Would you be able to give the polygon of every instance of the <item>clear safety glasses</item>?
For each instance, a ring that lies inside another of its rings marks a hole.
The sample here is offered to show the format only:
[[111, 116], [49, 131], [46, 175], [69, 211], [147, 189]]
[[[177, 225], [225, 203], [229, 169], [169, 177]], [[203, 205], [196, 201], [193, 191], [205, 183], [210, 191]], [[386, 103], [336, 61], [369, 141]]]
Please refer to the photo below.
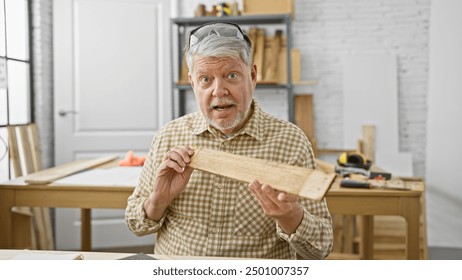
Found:
[[247, 43], [250, 48], [251, 42], [249, 37], [242, 30], [237, 24], [226, 22], [221, 22], [219, 23], [210, 23], [202, 25], [196, 28], [190, 32], [187, 50], [200, 42], [205, 38], [213, 34], [220, 37], [232, 37], [237, 38]]

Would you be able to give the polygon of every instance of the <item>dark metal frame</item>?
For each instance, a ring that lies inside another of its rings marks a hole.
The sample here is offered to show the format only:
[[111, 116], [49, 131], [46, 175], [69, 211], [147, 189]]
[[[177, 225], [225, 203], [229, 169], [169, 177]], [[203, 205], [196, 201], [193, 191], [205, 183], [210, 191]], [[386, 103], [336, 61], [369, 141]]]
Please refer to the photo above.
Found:
[[[7, 12], [5, 2], [5, 0], [0, 0], [0, 5], [3, 5], [4, 9], [4, 15], [5, 37], [5, 46], [6, 56], [0, 56], [0, 58], [5, 59], [6, 65], [5, 72], [6, 70], [6, 77], [8, 80], [8, 68], [7, 63], [9, 60], [13, 61], [24, 62], [29, 65], [29, 86], [30, 114], [30, 118], [29, 122], [24, 124], [28, 124], [34, 122], [35, 117], [34, 102], [34, 94], [33, 87], [34, 83], [33, 74], [33, 61], [32, 38], [32, 17], [31, 0], [27, 0], [28, 10], [28, 23], [29, 33], [28, 31], [29, 39], [29, 56], [28, 60], [24, 60], [12, 58], [8, 57], [7, 42], [6, 16]], [[8, 85], [6, 89], [7, 115], [7, 124], [0, 124], [0, 128], [5, 127], [11, 125], [10, 120], [9, 94]], [[22, 124], [14, 124], [17, 125], [24, 125]]]
[[[16, 124], [13, 125], [26, 125], [34, 122], [35, 118], [35, 112], [34, 105], [35, 101], [34, 96], [33, 62], [33, 58], [32, 29], [32, 12], [31, 5], [32, 0], [27, 0], [27, 6], [28, 28], [28, 34], [29, 56], [27, 60], [16, 59], [8, 57], [7, 40], [7, 30], [6, 17], [7, 11], [6, 7], [5, 0], [0, 0], [0, 5], [3, 5], [4, 9], [5, 45], [5, 56], [0, 56], [0, 58], [5, 59], [5, 72], [6, 80], [8, 80], [8, 61], [14, 61], [23, 62], [29, 65], [29, 97], [30, 105], [29, 112], [30, 114], [28, 123]], [[9, 91], [7, 83], [6, 92], [6, 101], [7, 119], [6, 124], [0, 124], [0, 129], [12, 125], [10, 122], [10, 111], [11, 109], [9, 105]], [[7, 156], [0, 159], [1, 160], [8, 159], [8, 169], [11, 169], [10, 163]], [[7, 152], [8, 155], [8, 146], [6, 146]], [[10, 178], [11, 174], [8, 174], [9, 179]], [[5, 143], [7, 141], [2, 141]]]

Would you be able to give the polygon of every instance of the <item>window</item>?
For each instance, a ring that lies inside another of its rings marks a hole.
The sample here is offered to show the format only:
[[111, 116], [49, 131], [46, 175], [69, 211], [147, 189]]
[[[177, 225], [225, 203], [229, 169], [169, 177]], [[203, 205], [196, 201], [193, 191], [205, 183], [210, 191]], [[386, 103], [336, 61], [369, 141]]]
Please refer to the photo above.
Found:
[[30, 24], [29, 1], [25, 0], [0, 0], [0, 181], [2, 181], [10, 179], [10, 170], [8, 156], [8, 138], [6, 126], [11, 125], [18, 125], [31, 123], [33, 114], [32, 109], [31, 73], [31, 63], [29, 47], [30, 37]]

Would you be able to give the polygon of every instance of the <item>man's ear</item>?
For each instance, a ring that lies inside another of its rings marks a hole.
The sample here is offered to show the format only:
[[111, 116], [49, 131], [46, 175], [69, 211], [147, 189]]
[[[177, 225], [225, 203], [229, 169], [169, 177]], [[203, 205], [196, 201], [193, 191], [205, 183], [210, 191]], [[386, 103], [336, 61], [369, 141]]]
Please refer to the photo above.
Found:
[[190, 72], [188, 72], [188, 78], [189, 82], [191, 85], [192, 89], [194, 89], [194, 82], [192, 78], [192, 76]]
[[254, 64], [251, 69], [250, 76], [251, 74], [251, 79], [254, 89], [255, 89], [257, 82], [257, 68], [256, 64]]

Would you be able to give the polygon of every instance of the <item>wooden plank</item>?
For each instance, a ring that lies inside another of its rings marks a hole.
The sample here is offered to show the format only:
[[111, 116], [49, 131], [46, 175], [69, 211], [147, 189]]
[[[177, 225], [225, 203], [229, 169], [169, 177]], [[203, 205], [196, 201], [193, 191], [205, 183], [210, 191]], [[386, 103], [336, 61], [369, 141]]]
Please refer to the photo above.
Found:
[[18, 142], [16, 132], [16, 127], [14, 126], [9, 126], [7, 127], [8, 137], [8, 142], [9, 150], [8, 148], [9, 155], [9, 159], [11, 163], [12, 170], [14, 174], [14, 177], [21, 177], [22, 175], [22, 170], [19, 152]]
[[[309, 81], [301, 81], [301, 56], [300, 49], [296, 48], [292, 48], [291, 52], [292, 70], [292, 83], [295, 84], [300, 85], [304, 84], [309, 85], [314, 81], [307, 82]], [[279, 60], [277, 72], [277, 82], [283, 84], [287, 83], [287, 63], [287, 50], [285, 44], [285, 39], [283, 36], [281, 48], [279, 54]], [[312, 84], [315, 85], [316, 83]]]
[[51, 209], [43, 207], [45, 208], [41, 208], [43, 220], [43, 225], [45, 230], [44, 234], [46, 245], [46, 250], [54, 250], [54, 244], [53, 229], [51, 219], [51, 215], [50, 210]]
[[257, 81], [263, 81], [264, 79], [264, 64], [265, 44], [265, 33], [266, 33], [264, 29], [259, 28], [257, 31], [257, 36], [255, 48], [254, 64], [256, 65], [257, 71]]
[[[16, 233], [26, 237], [21, 240], [29, 240], [29, 243], [13, 244], [19, 248], [24, 248], [37, 249], [37, 245], [35, 232], [32, 226], [32, 222], [34, 217], [32, 209], [29, 207], [14, 207], [10, 209], [16, 217], [16, 218], [13, 220], [17, 222], [12, 225]], [[9, 157], [14, 175], [14, 177], [19, 177], [23, 176], [23, 171], [21, 163], [20, 149], [19, 145], [18, 136], [19, 130], [18, 126], [7, 126], [8, 137], [9, 153]], [[21, 137], [22, 132], [19, 136]], [[26, 169], [27, 172], [27, 166]]]
[[279, 55], [281, 47], [281, 44], [282, 30], [276, 30], [276, 31], [271, 43], [271, 47], [269, 53], [268, 62], [267, 66], [265, 70], [265, 80], [268, 81], [272, 82], [277, 83], [278, 77], [277, 78], [278, 71], [277, 73], [279, 61]]
[[252, 58], [255, 58], [256, 46], [257, 39], [258, 33], [258, 28], [254, 27], [253, 27], [249, 29], [248, 35], [250, 40], [251, 40], [252, 44], [252, 50], [251, 52]]
[[313, 96], [310, 94], [301, 94], [295, 96], [294, 109], [295, 117], [295, 121], [296, 125], [300, 127], [304, 132], [308, 138], [312, 145], [313, 150], [316, 156], [318, 153], [315, 135], [314, 121], [313, 102]]
[[339, 154], [345, 152], [357, 152], [357, 150], [355, 149], [331, 149], [327, 148], [329, 149], [318, 149], [318, 152], [321, 154]]
[[[34, 223], [37, 232], [38, 242], [38, 248], [44, 250], [54, 250], [54, 245], [53, 230], [51, 220], [51, 216], [49, 208], [41, 208], [35, 207], [33, 210], [35, 214]], [[38, 171], [42, 170], [41, 157], [39, 135], [37, 124], [33, 123], [26, 126], [28, 134], [29, 149], [31, 162], [33, 167], [30, 173], [38, 172]]]
[[291, 65], [292, 71], [292, 82], [296, 84], [301, 82], [301, 54], [300, 49], [296, 48], [292, 48], [291, 53], [291, 57], [292, 67]]
[[362, 141], [363, 143], [362, 148], [363, 150], [361, 151], [367, 158], [373, 162], [375, 162], [375, 126], [373, 125], [363, 125], [362, 128]]
[[34, 172], [34, 168], [32, 160], [31, 151], [31, 144], [29, 140], [29, 136], [27, 126], [20, 126], [18, 127], [19, 133], [22, 153], [23, 157], [23, 161], [22, 162], [25, 168], [26, 174], [30, 174]]
[[48, 250], [47, 237], [42, 209], [38, 207], [34, 207], [33, 206], [32, 211], [34, 215], [33, 220], [33, 227], [35, 231], [35, 233], [37, 244], [37, 248], [41, 250]]
[[188, 75], [189, 71], [186, 61], [186, 55], [184, 55], [182, 60], [181, 67], [180, 81], [177, 83], [182, 84], [189, 84], [189, 79]]
[[85, 160], [81, 160], [65, 164], [38, 172], [33, 174], [28, 175], [25, 179], [25, 182], [32, 184], [44, 184], [53, 182], [53, 181], [91, 168], [108, 162], [116, 159], [118, 156], [105, 156], [100, 158]]
[[291, 14], [293, 20], [295, 16], [294, 5], [295, 0], [244, 0], [243, 5], [242, 14], [246, 15], [265, 14]]
[[33, 170], [36, 172], [42, 170], [41, 156], [40, 147], [39, 135], [37, 125], [34, 123], [29, 125], [28, 124], [27, 128], [29, 135], [29, 140], [30, 144], [32, 161], [33, 165]]
[[[35, 129], [32, 124], [18, 127], [20, 135], [23, 160], [22, 162], [25, 167], [25, 175], [32, 174], [38, 171], [41, 166], [39, 156], [39, 152], [35, 149], [38, 149], [38, 136], [37, 131], [32, 131]], [[46, 250], [53, 249], [53, 243], [49, 244], [49, 239], [52, 235], [51, 222], [49, 222], [50, 227], [48, 229], [46, 220], [49, 219], [49, 213], [46, 217], [42, 208], [34, 207], [31, 210], [33, 214], [33, 229], [35, 234], [33, 235], [36, 240], [37, 249]]]
[[334, 180], [336, 174], [328, 174], [318, 169], [313, 170], [306, 168], [273, 162], [266, 160], [254, 158], [203, 148], [196, 149], [191, 161], [190, 166], [196, 169], [220, 175], [248, 183], [257, 180], [261, 183], [268, 184], [276, 189], [308, 198], [314, 200], [321, 200]]

